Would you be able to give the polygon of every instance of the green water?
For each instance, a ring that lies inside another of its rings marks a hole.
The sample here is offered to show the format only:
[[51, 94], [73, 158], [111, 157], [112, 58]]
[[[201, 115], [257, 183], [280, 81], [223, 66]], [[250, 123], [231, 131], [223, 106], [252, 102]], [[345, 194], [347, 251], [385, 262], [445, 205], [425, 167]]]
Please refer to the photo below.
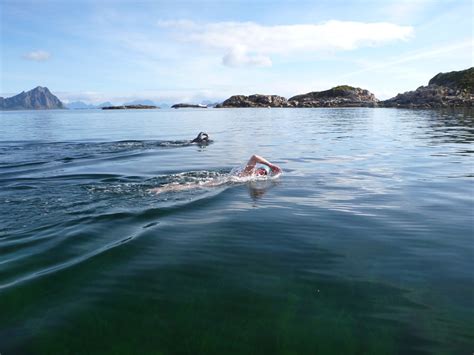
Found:
[[[198, 110], [123, 112], [82, 111], [1, 113], [4, 129], [0, 136], [0, 354], [17, 354], [471, 354], [474, 337], [473, 156], [474, 120], [470, 112], [393, 110], [389, 109], [222, 109]], [[283, 167], [283, 175], [275, 181], [237, 182], [230, 180], [219, 186], [156, 195], [149, 191], [157, 186], [214, 178], [226, 179], [232, 168], [243, 163], [255, 152]], [[182, 143], [203, 129], [215, 140], [208, 147]]]

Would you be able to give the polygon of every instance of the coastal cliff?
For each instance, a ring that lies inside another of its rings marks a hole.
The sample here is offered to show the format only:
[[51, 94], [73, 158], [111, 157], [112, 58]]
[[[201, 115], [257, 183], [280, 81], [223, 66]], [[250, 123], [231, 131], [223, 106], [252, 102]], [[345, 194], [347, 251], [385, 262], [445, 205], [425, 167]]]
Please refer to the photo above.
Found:
[[381, 102], [379, 106], [388, 107], [411, 108], [436, 108], [459, 107], [473, 107], [474, 97], [474, 67], [461, 71], [455, 71], [447, 73], [440, 73], [435, 76], [429, 81], [428, 86], [421, 86], [415, 90], [399, 94], [393, 98]]
[[56, 96], [51, 93], [47, 87], [39, 86], [29, 91], [20, 93], [20, 94], [7, 98], [0, 98], [0, 110], [39, 110], [60, 109], [64, 109], [66, 108], [60, 100]]

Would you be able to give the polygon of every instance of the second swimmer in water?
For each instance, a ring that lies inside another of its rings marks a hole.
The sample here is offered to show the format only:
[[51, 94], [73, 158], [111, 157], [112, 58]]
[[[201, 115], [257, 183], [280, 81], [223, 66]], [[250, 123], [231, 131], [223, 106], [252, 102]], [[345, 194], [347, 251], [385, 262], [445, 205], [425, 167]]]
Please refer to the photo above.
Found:
[[212, 141], [209, 139], [209, 135], [205, 132], [200, 132], [196, 138], [191, 141], [191, 143], [206, 144], [210, 143]]

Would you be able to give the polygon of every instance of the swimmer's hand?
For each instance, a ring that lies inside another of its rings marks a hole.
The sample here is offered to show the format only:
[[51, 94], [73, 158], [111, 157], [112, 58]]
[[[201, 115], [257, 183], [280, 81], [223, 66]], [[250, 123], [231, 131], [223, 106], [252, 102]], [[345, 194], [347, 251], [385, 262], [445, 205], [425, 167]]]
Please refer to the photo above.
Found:
[[282, 170], [279, 166], [272, 164], [268, 166], [270, 167], [270, 168], [274, 174], [278, 174], [282, 172]]

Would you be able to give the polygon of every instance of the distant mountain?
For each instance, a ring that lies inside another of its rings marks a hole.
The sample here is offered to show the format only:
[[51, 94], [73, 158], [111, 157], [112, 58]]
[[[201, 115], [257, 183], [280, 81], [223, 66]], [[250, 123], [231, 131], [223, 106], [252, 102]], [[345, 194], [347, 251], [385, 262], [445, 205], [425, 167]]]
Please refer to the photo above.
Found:
[[100, 108], [112, 106], [114, 105], [110, 102], [105, 102], [103, 103], [102, 103], [96, 106], [96, 108]]
[[48, 88], [39, 86], [29, 91], [21, 93], [12, 97], [6, 98], [0, 98], [0, 110], [35, 110], [58, 109], [64, 109], [66, 108], [60, 100], [54, 95], [50, 92]]
[[81, 101], [74, 101], [76, 102], [71, 102], [66, 104], [66, 107], [70, 109], [93, 109], [98, 108], [94, 105], [85, 103]]
[[150, 100], [135, 100], [133, 101], [124, 103], [123, 105], [126, 106], [142, 105], [149, 106], [156, 106], [158, 105], [154, 102]]

